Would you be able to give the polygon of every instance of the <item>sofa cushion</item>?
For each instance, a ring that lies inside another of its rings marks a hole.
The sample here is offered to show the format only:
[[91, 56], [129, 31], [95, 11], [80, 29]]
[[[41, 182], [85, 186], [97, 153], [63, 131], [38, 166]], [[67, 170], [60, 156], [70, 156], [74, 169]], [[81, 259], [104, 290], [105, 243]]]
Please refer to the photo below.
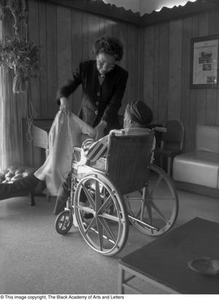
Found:
[[34, 173], [35, 170], [36, 169], [25, 165], [20, 165], [16, 163], [12, 165], [3, 170], [0, 170], [0, 201], [3, 200], [10, 198], [15, 197], [25, 196], [30, 194], [31, 198], [31, 205], [34, 206], [35, 204], [34, 193], [35, 189], [33, 189], [23, 182], [26, 181], [24, 182], [30, 181], [29, 176]]
[[219, 180], [218, 176], [219, 168], [219, 153], [214, 153], [206, 151], [194, 151], [190, 152], [176, 156], [173, 163], [173, 179], [177, 181], [187, 182], [191, 183], [205, 186], [213, 188], [219, 188]]
[[197, 125], [196, 128], [196, 150], [207, 151], [219, 154], [219, 127], [217, 126], [211, 126], [201, 125]]

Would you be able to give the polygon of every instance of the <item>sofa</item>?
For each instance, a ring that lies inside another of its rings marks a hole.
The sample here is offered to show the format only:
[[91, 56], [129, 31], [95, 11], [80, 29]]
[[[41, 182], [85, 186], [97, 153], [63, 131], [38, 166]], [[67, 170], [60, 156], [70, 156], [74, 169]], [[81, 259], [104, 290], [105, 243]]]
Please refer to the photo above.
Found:
[[173, 163], [173, 178], [178, 188], [214, 197], [219, 197], [219, 126], [197, 125], [196, 127], [196, 131], [195, 150], [193, 151], [181, 154], [175, 157]]
[[17, 181], [21, 180], [31, 174], [34, 173], [35, 169], [28, 166], [20, 166], [17, 164], [12, 164], [14, 165], [10, 166], [5, 169], [0, 171], [0, 201], [3, 200], [14, 197], [30, 196], [30, 205], [33, 206], [35, 205], [35, 199], [34, 197], [35, 193], [35, 189], [23, 188], [25, 189], [17, 189], [15, 192], [15, 188], [12, 187], [13, 183]]

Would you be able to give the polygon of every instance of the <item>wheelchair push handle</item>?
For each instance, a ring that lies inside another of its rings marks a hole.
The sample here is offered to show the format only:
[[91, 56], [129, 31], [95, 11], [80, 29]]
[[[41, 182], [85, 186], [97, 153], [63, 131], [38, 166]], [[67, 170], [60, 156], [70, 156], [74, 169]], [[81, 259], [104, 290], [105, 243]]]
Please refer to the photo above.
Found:
[[165, 133], [167, 132], [167, 128], [163, 127], [155, 127], [151, 130], [154, 131]]

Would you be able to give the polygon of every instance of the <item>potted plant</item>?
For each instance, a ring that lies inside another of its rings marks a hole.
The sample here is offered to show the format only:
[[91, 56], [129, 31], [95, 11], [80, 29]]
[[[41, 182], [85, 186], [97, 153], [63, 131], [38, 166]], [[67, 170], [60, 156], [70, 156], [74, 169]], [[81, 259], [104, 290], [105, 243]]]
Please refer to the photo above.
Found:
[[39, 63], [38, 54], [39, 50], [37, 46], [32, 42], [30, 42], [24, 39], [20, 39], [16, 34], [13, 38], [7, 38], [5, 44], [0, 46], [0, 66], [4, 66], [14, 70], [15, 76], [13, 82], [13, 93], [17, 93], [21, 92], [25, 90], [26, 82], [31, 78], [36, 78], [39, 74]]

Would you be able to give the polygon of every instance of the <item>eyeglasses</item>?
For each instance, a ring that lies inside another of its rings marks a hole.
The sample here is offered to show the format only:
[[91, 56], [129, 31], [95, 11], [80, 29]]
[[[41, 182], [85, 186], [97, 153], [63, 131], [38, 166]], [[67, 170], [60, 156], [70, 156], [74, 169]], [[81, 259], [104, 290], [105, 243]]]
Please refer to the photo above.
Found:
[[98, 67], [103, 68], [103, 67], [108, 70], [112, 70], [115, 66], [115, 64], [106, 63], [105, 61], [96, 60], [97, 62]]

